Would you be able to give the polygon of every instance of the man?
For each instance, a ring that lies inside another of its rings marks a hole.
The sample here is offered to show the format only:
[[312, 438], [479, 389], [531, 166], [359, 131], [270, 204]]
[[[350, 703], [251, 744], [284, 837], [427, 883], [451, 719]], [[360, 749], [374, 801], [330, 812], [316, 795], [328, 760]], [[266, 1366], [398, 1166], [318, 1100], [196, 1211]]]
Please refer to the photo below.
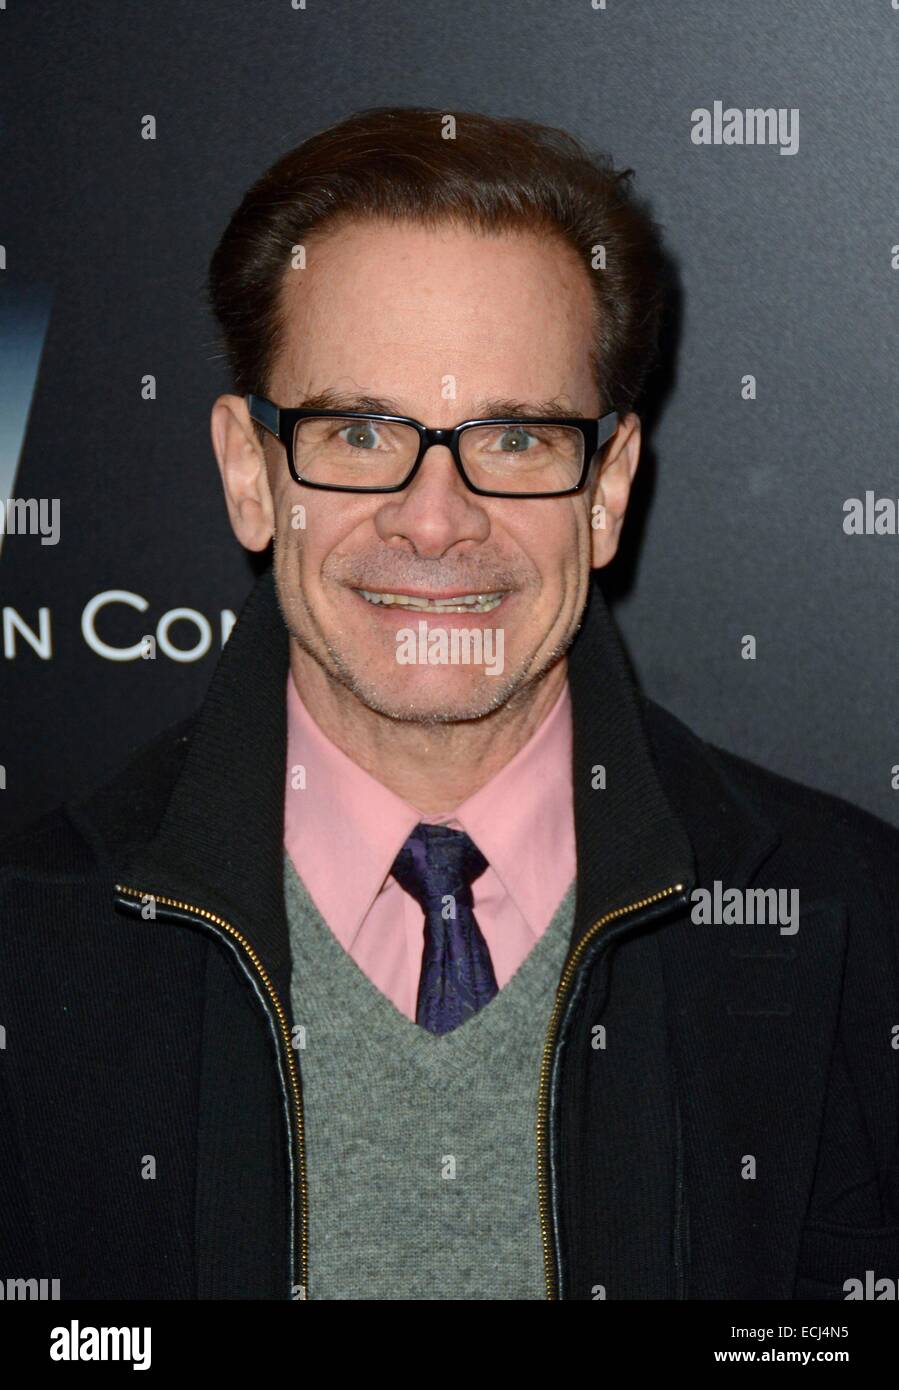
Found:
[[522, 122], [404, 109], [361, 113], [290, 152], [244, 197], [214, 256], [209, 283], [235, 386], [212, 407], [212, 440], [236, 539], [274, 557], [244, 606], [198, 713], [149, 743], [115, 779], [7, 843], [4, 852], [3, 1265], [61, 1279], [62, 1297], [525, 1299], [844, 1298], [846, 1280], [899, 1270], [896, 905], [899, 900], [899, 834], [870, 815], [709, 746], [637, 690], [601, 593], [589, 581], [617, 549], [641, 447], [637, 401], [657, 343], [663, 280], [656, 230], [621, 176], [562, 134]]

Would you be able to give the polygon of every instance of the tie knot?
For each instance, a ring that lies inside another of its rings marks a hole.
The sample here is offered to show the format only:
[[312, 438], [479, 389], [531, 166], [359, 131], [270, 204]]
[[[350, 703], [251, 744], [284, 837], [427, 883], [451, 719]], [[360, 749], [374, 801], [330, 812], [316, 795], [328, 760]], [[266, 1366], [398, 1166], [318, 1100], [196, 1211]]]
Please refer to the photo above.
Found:
[[472, 906], [471, 885], [487, 869], [487, 860], [465, 832], [438, 825], [419, 823], [410, 834], [393, 862], [392, 874], [402, 887], [416, 899], [425, 911], [441, 908], [444, 899], [449, 895], [462, 904]]

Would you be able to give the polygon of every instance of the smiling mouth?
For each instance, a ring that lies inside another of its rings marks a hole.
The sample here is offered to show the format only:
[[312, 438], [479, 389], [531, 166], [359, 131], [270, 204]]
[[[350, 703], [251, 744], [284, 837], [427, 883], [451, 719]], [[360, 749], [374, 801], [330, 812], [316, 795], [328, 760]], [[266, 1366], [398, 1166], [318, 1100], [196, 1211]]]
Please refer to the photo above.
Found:
[[505, 592], [464, 594], [432, 599], [420, 596], [357, 589], [356, 592], [367, 601], [380, 606], [393, 607], [415, 611], [450, 613], [476, 612], [481, 613], [489, 612], [499, 606], [505, 596]]

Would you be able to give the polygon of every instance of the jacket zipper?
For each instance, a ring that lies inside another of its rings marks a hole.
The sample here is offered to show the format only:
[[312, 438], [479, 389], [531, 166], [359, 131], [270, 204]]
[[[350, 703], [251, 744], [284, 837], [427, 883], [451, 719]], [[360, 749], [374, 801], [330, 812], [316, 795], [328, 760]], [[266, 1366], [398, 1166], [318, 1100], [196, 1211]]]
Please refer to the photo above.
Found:
[[553, 1055], [565, 1001], [584, 952], [601, 928], [612, 921], [683, 891], [684, 885], [677, 883], [626, 906], [611, 911], [596, 921], [581, 939], [566, 964], [561, 977], [547, 1031], [541, 1062], [537, 1108], [537, 1183], [546, 1294], [548, 1300], [558, 1300], [558, 1288], [553, 1240], [554, 1233], [550, 1209], [550, 1186], [547, 1161], [549, 1132], [549, 1092]]
[[308, 1192], [302, 1099], [297, 1066], [292, 1047], [286, 1012], [262, 961], [245, 936], [224, 919], [208, 910], [170, 897], [116, 884], [117, 891], [140, 900], [149, 899], [190, 914], [223, 930], [239, 944], [255, 970], [272, 1005], [284, 1047], [288, 1078], [293, 1098], [299, 1193], [298, 1221], [291, 1232], [290, 1240], [296, 1261], [302, 1298], [308, 1298]]
[[[557, 991], [548, 1027], [541, 1061], [537, 1109], [537, 1167], [538, 1201], [547, 1299], [554, 1300], [558, 1297], [552, 1234], [547, 1168], [548, 1102], [552, 1057], [564, 1004], [584, 952], [599, 930], [610, 922], [682, 891], [684, 886], [679, 883], [602, 916], [581, 939], [565, 966]], [[299, 1237], [292, 1231], [291, 1241], [298, 1260], [300, 1286], [308, 1298], [308, 1193], [302, 1100], [298, 1074], [284, 1008], [267, 972], [247, 938], [223, 918], [205, 909], [167, 896], [116, 884], [116, 890], [139, 901], [147, 898], [191, 914], [224, 930], [241, 946], [257, 973], [273, 1006], [283, 1043], [288, 1075], [293, 1097], [299, 1180]]]

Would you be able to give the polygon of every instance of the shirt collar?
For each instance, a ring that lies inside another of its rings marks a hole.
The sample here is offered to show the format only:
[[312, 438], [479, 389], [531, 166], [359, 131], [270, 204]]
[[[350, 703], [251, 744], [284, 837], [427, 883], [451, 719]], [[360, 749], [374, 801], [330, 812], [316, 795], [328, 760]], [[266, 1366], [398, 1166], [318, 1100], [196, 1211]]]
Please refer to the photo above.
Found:
[[538, 904], [547, 897], [546, 874], [558, 876], [560, 898], [574, 874], [574, 834], [571, 759], [571, 701], [567, 681], [549, 713], [510, 762], [452, 812], [439, 816], [425, 816], [352, 760], [326, 736], [307, 709], [288, 670], [287, 683], [287, 768], [283, 843], [312, 898], [345, 949], [351, 949], [364, 920], [389, 874], [394, 860], [410, 831], [421, 821], [464, 829], [482, 852], [536, 938], [540, 929]]

